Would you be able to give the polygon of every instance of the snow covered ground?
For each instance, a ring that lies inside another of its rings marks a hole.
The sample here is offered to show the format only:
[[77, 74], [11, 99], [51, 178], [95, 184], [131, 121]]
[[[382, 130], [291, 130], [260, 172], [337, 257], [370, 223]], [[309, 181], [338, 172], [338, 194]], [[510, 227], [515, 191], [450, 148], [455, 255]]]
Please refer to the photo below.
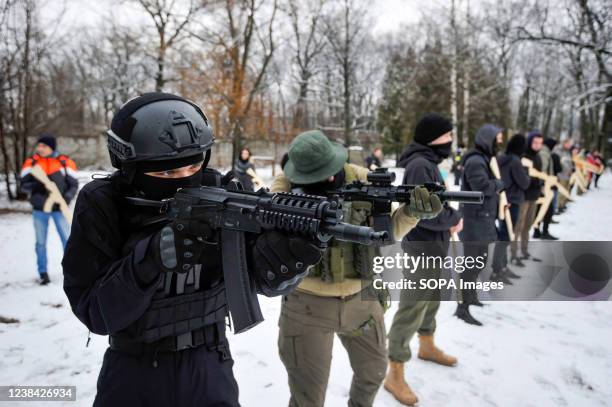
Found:
[[[496, 302], [473, 312], [485, 324], [482, 328], [469, 326], [453, 317], [455, 303], [443, 303], [439, 312], [437, 342], [443, 349], [459, 358], [459, 366], [446, 369], [417, 359], [407, 364], [407, 379], [421, 400], [421, 406], [612, 406], [612, 350], [612, 304], [608, 302]], [[0, 385], [77, 385], [77, 402], [66, 403], [67, 406], [86, 406], [92, 403], [103, 353], [107, 345], [107, 338], [93, 335], [90, 345], [86, 348], [87, 330], [72, 314], [62, 290], [60, 241], [51, 228], [48, 250], [52, 283], [44, 288], [35, 283], [34, 233], [30, 215], [22, 213], [0, 213], [0, 316], [19, 319], [18, 323], [0, 324]], [[251, 331], [230, 338], [242, 406], [286, 406], [289, 396], [286, 374], [277, 352], [277, 324], [280, 308], [280, 299], [259, 298], [266, 321]], [[601, 188], [579, 198], [550, 230], [564, 240], [612, 240], [612, 216], [609, 212], [609, 204], [612, 200], [612, 175], [608, 174], [601, 179]], [[341, 343], [336, 339], [327, 395], [327, 406], [346, 406], [351, 379], [350, 364]], [[375, 406], [400, 406], [385, 390], [381, 389], [376, 398]], [[395, 310], [394, 306], [385, 314], [389, 326]], [[270, 171], [263, 171], [264, 179], [270, 179]], [[416, 337], [412, 347], [417, 348]], [[31, 401], [28, 406], [38, 405]]]

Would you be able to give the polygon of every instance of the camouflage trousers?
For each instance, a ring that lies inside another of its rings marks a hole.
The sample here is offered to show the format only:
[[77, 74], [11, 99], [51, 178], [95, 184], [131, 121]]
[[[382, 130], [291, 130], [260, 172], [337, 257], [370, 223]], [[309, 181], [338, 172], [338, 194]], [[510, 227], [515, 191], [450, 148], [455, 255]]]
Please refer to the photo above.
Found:
[[386, 339], [382, 305], [378, 301], [364, 300], [357, 294], [343, 299], [334, 297], [322, 297], [299, 292], [295, 292], [283, 297], [279, 326], [280, 330], [278, 342], [280, 357], [287, 370], [291, 395], [289, 407], [322, 407], [324, 403], [330, 369], [334, 336], [338, 336], [348, 355], [353, 372], [348, 404], [350, 406], [371, 406], [385, 375], [387, 360], [385, 343]]

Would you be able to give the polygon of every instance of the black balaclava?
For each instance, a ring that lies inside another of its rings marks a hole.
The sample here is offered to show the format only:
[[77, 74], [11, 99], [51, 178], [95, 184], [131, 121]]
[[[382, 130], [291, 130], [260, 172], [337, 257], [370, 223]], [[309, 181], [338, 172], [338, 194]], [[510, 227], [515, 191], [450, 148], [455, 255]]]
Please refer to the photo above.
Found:
[[452, 148], [452, 141], [447, 143], [434, 145], [428, 145], [429, 148], [442, 160], [447, 158], [450, 156]]
[[171, 198], [175, 195], [176, 191], [181, 188], [201, 186], [202, 180], [202, 171], [198, 171], [194, 174], [190, 176], [181, 178], [163, 178], [146, 175], [147, 172], [156, 172], [184, 167], [201, 162], [204, 160], [202, 153], [192, 156], [177, 160], [152, 161], [138, 163], [134, 178], [132, 184], [134, 188], [142, 194], [144, 198], [158, 201]]

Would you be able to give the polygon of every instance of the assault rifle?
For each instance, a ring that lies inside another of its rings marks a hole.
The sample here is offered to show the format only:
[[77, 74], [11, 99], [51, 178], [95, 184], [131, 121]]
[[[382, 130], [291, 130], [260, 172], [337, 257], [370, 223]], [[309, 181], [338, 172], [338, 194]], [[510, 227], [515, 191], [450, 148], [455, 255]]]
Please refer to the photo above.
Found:
[[409, 203], [411, 191], [420, 186], [428, 189], [429, 193], [437, 195], [442, 202], [452, 201], [467, 204], [482, 204], [484, 197], [482, 192], [472, 191], [447, 191], [444, 185], [437, 183], [426, 183], [422, 185], [393, 185], [396, 176], [394, 172], [389, 172], [387, 168], [379, 168], [367, 174], [367, 182], [357, 181], [348, 184], [344, 187], [330, 193], [338, 195], [342, 201], [358, 201], [371, 202], [374, 221], [374, 230], [379, 231], [391, 231], [390, 220], [392, 202]]
[[223, 269], [227, 298], [235, 333], [246, 331], [263, 320], [256, 293], [255, 285], [252, 277], [247, 270], [247, 260], [245, 254], [245, 233], [260, 233], [266, 230], [276, 230], [310, 239], [321, 248], [325, 248], [330, 238], [367, 245], [380, 244], [388, 239], [387, 232], [376, 232], [371, 228], [343, 223], [341, 207], [338, 201], [318, 196], [289, 193], [271, 193], [264, 189], [254, 192], [238, 191], [239, 185], [231, 183], [227, 188], [205, 186], [180, 189], [173, 199], [166, 201], [166, 218], [200, 220], [221, 233]]

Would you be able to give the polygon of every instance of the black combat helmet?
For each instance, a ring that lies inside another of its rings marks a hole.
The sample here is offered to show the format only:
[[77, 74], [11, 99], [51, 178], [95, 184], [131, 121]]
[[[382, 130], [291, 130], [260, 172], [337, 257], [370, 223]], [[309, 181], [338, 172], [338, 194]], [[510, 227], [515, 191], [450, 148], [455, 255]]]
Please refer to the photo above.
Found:
[[212, 129], [207, 118], [201, 109], [194, 103], [179, 96], [166, 93], [153, 92], [144, 94], [129, 101], [122, 106], [112, 119], [111, 128], [107, 131], [109, 152], [112, 165], [130, 178], [136, 165], [143, 162], [178, 161], [206, 153], [204, 167], [210, 158], [210, 150], [214, 142]]

